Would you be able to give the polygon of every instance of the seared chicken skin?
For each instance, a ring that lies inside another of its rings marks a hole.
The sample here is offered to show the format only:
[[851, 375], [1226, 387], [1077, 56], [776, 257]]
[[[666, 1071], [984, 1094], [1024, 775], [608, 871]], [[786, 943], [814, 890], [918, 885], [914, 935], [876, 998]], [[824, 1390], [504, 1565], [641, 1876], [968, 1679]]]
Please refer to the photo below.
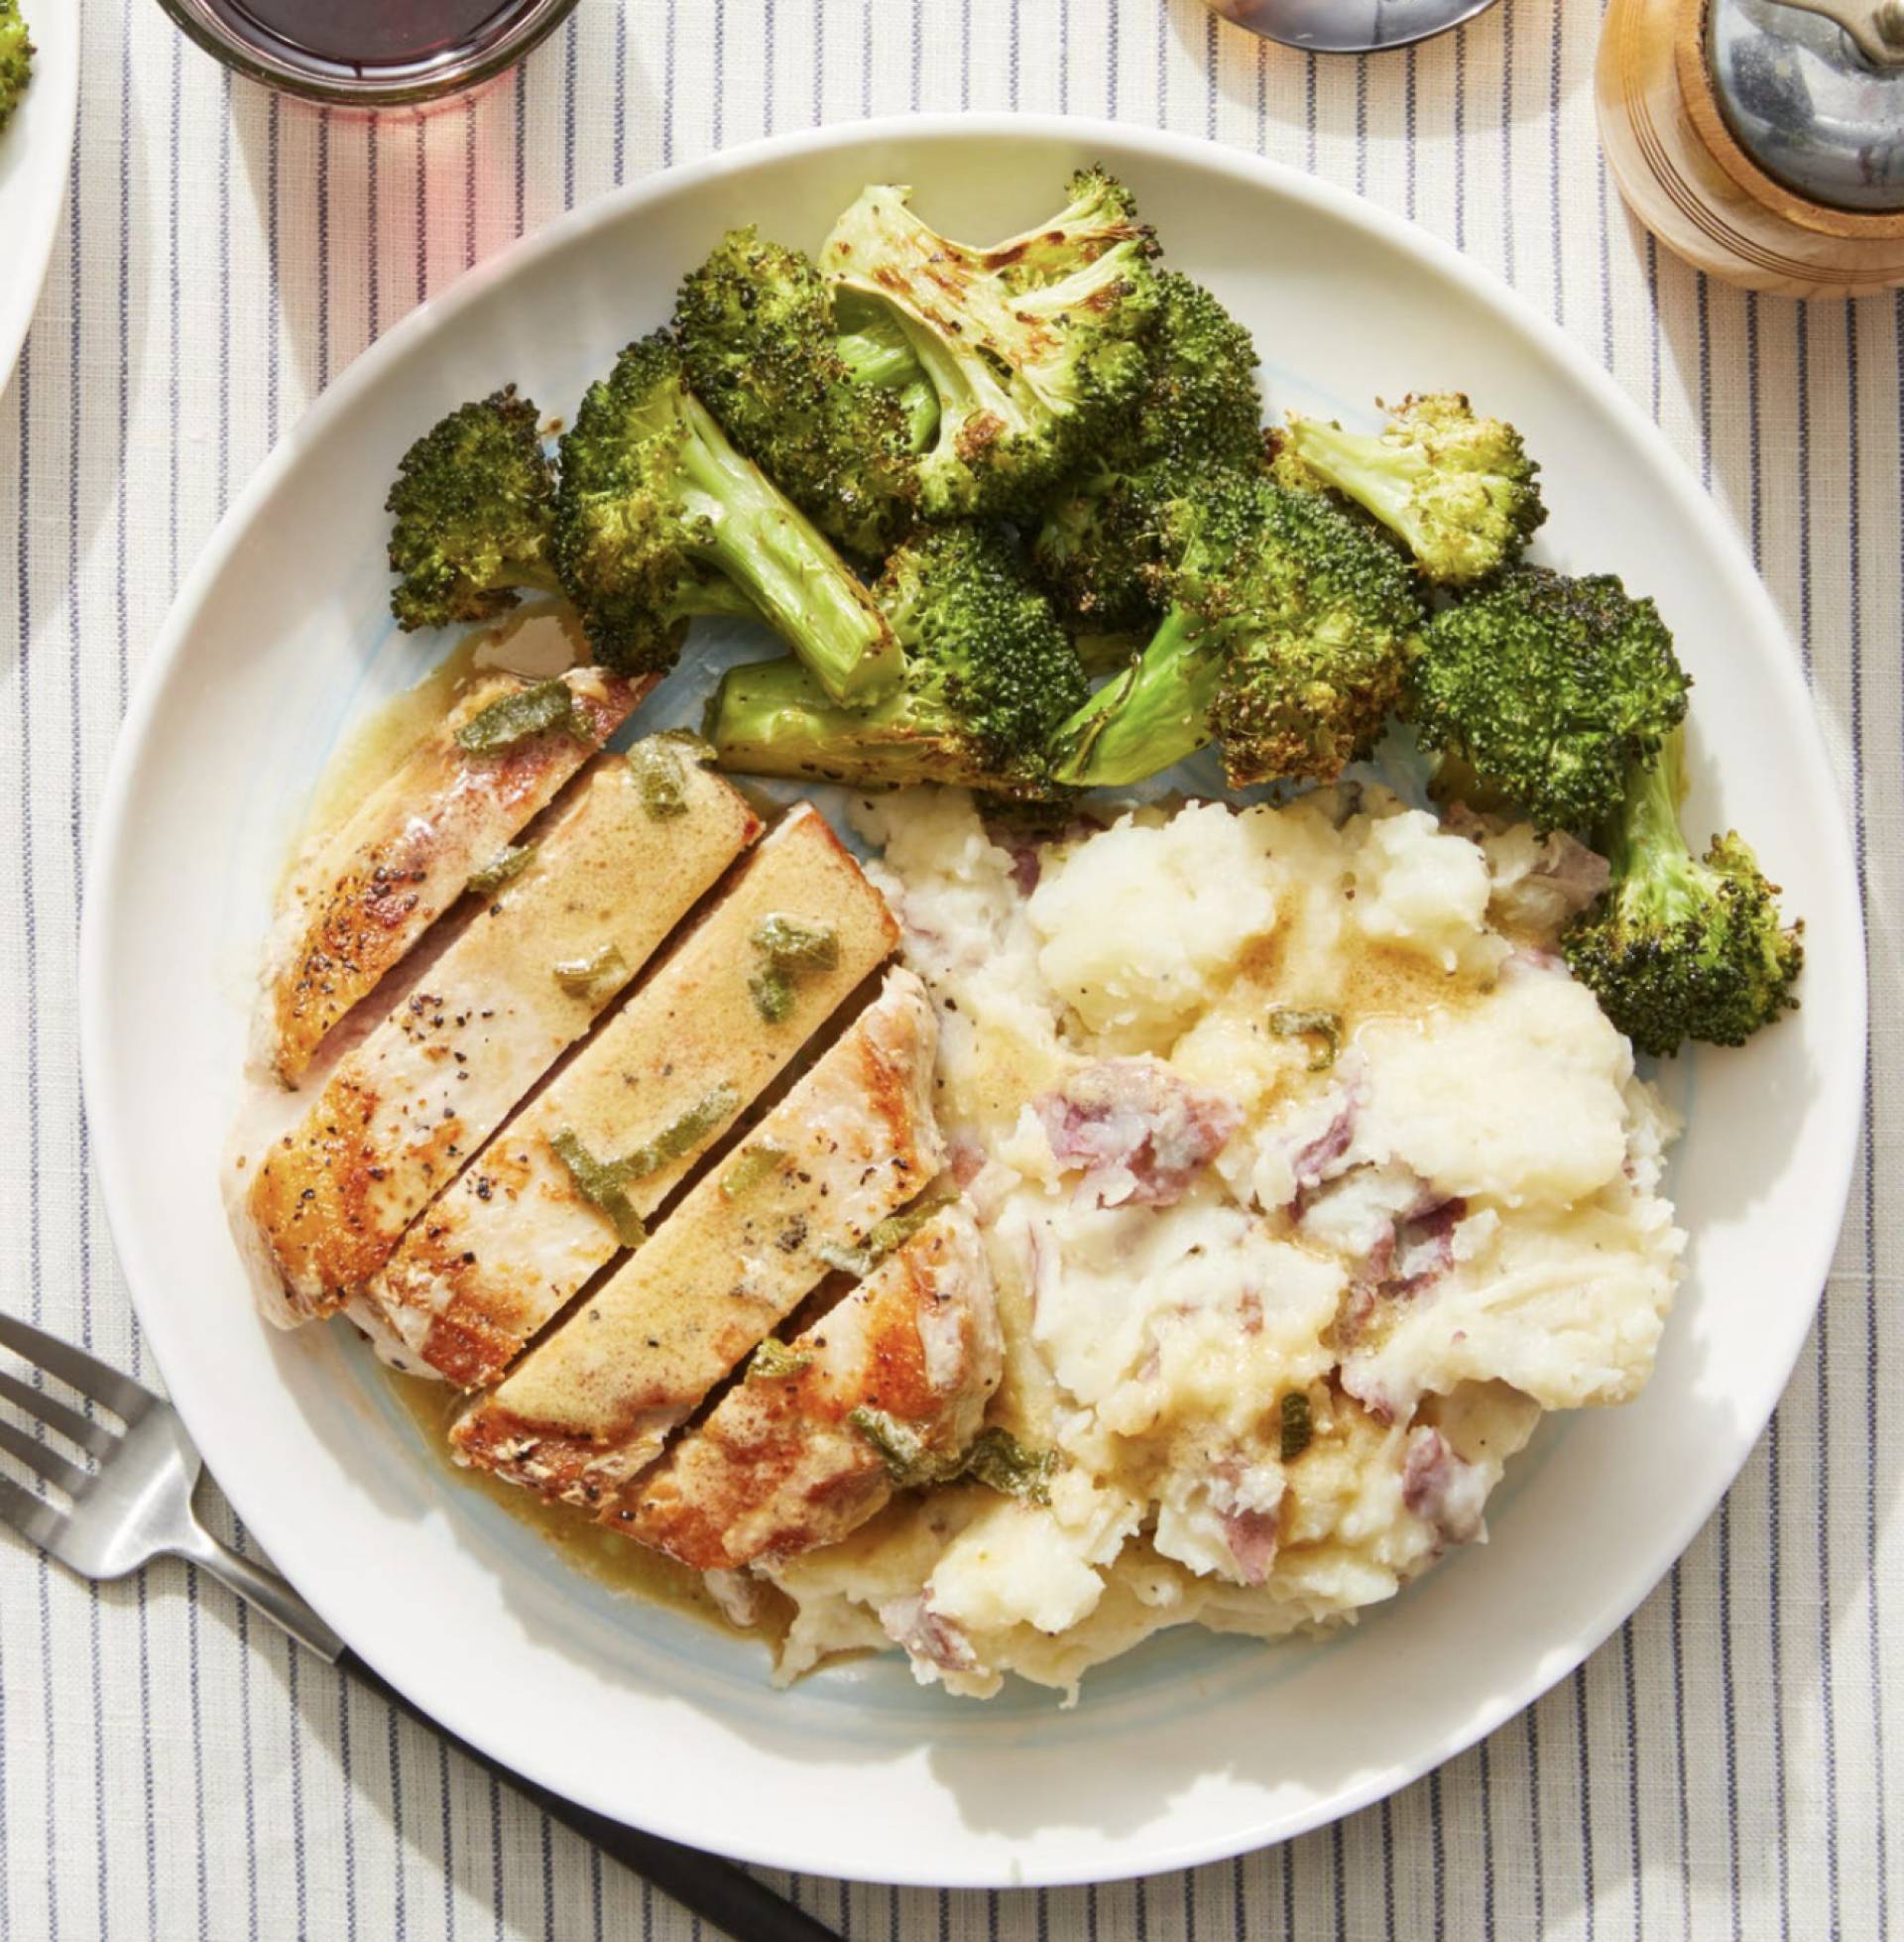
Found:
[[820, 1280], [940, 1170], [944, 1156], [930, 1099], [936, 1036], [932, 1007], [916, 975], [894, 969], [876, 1000], [739, 1148], [692, 1189], [651, 1240], [457, 1422], [450, 1434], [458, 1459], [549, 1496], [606, 1511], [659, 1453], [666, 1437]]
[[425, 982], [337, 1063], [301, 1120], [265, 1150], [244, 1201], [258, 1242], [289, 1298], [270, 1311], [287, 1324], [339, 1307], [384, 1263], [411, 1222], [602, 1010], [762, 826], [732, 786], [697, 764], [681, 764], [682, 813], [657, 814], [629, 761], [607, 756], [587, 775], [525, 865], [429, 969]]
[[[615, 1218], [585, 1192], [558, 1150], [566, 1140], [599, 1156], [643, 1155], [640, 1169], [623, 1185], [627, 1214], [645, 1220], [850, 993], [892, 951], [898, 931], [884, 901], [812, 806], [801, 804], [769, 835], [710, 911], [544, 1092], [486, 1148], [408, 1235], [353, 1311], [393, 1359], [475, 1390], [495, 1383], [527, 1341], [625, 1244]], [[761, 962], [756, 938], [764, 922], [789, 915], [832, 936], [829, 961], [788, 982], [786, 1009], [770, 1020], [753, 1001], [748, 987]]]
[[917, 1450], [921, 1474], [948, 1475], [975, 1436], [1003, 1371], [1003, 1346], [990, 1269], [971, 1210], [961, 1201], [938, 1213], [885, 1260], [814, 1326], [784, 1346], [771, 1342], [746, 1376], [604, 1521], [699, 1570], [734, 1569], [759, 1560], [772, 1564], [844, 1537], [888, 1502], [895, 1482], [890, 1461], [852, 1417], [873, 1410]]
[[590, 667], [563, 676], [572, 701], [572, 724], [530, 735], [492, 754], [471, 753], [457, 742], [457, 733], [493, 704], [532, 685], [516, 675], [498, 674], [477, 683], [384, 785], [298, 860], [290, 877], [266, 951], [252, 1047], [255, 1063], [287, 1086], [295, 1086], [323, 1039], [462, 894], [467, 882], [548, 803], [640, 701], [653, 680], [629, 682]]

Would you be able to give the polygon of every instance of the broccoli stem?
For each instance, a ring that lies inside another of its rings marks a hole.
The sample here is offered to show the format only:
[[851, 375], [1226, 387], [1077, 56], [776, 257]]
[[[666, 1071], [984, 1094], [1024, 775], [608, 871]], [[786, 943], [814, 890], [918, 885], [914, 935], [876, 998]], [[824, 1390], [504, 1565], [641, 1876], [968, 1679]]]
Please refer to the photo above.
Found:
[[1703, 903], [1699, 881], [1704, 871], [1687, 842], [1681, 822], [1683, 731], [1675, 729], [1653, 758], [1628, 764], [1626, 791], [1620, 812], [1601, 839], [1622, 902], [1629, 910], [1644, 910], [1649, 920], [1667, 925], [1685, 922], [1698, 912]]
[[934, 442], [940, 417], [939, 399], [929, 380], [920, 374], [900, 387], [897, 396], [905, 424], [908, 450], [915, 455], [924, 453]]
[[839, 740], [867, 730], [883, 711], [866, 714], [828, 706], [804, 668], [796, 661], [779, 659], [731, 668], [724, 675], [708, 705], [702, 732], [718, 748], [723, 767], [752, 774], [797, 777], [829, 772], [828, 751], [838, 754]]
[[765, 663], [741, 665], [728, 669], [706, 707], [702, 733], [716, 747], [722, 767], [732, 772], [795, 779], [820, 779], [867, 787], [892, 787], [932, 781], [982, 781], [978, 774], [963, 779], [947, 772], [947, 759], [934, 740], [921, 734], [906, 693], [863, 711], [830, 704], [800, 663], [783, 658]]
[[876, 322], [844, 333], [836, 340], [839, 353], [856, 381], [880, 389], [902, 389], [918, 379], [918, 362], [898, 328], [884, 328]]
[[867, 705], [895, 689], [904, 674], [903, 656], [869, 591], [855, 578], [814, 527], [730, 443], [716, 422], [696, 400], [684, 394], [681, 411], [688, 430], [679, 461], [688, 509], [705, 519], [713, 560], [745, 593], [761, 616], [784, 636], [833, 700]]
[[903, 309], [894, 313], [938, 406], [940, 421], [952, 428], [974, 422], [995, 422], [1002, 426], [1020, 427], [1022, 415], [1004, 383], [982, 357], [972, 350], [954, 351], [950, 340], [926, 326], [915, 323]]
[[854, 382], [895, 393], [905, 423], [908, 447], [915, 456], [930, 447], [937, 429], [940, 412], [938, 394], [923, 371], [898, 320], [891, 314], [876, 314], [869, 309], [867, 320], [843, 330], [834, 343]]
[[665, 618], [672, 621], [706, 617], [722, 617], [761, 621], [761, 612], [743, 588], [719, 574], [709, 574], [677, 589], [666, 605]]
[[1185, 608], [1173, 607], [1139, 656], [1128, 668], [1096, 691], [1056, 732], [1053, 777], [1059, 783], [1084, 787], [1129, 785], [1194, 754], [1212, 739], [1210, 716], [1220, 687], [1224, 656], [1220, 638]]
[[1430, 469], [1426, 459], [1414, 448], [1394, 445], [1367, 433], [1351, 433], [1331, 424], [1304, 420], [1297, 447], [1301, 460], [1324, 481], [1353, 500], [1415, 546], [1423, 538], [1412, 497], [1419, 481]]

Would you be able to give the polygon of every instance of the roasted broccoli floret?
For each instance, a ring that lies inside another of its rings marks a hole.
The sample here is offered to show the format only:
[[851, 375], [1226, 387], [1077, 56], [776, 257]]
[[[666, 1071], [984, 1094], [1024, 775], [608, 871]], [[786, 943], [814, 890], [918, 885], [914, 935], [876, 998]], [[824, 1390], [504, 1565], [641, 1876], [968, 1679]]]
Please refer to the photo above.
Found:
[[931, 230], [905, 208], [906, 188], [874, 185], [845, 212], [825, 246], [821, 263], [842, 299], [894, 317], [939, 402], [932, 441], [917, 459], [921, 510], [927, 518], [1031, 514], [1144, 382], [1142, 339], [1156, 301], [1150, 239], [1120, 202], [1100, 195], [1098, 216], [1075, 219], [1062, 246], [1077, 266], [1044, 279], [1028, 266], [1022, 241], [992, 252], [955, 243]]
[[1357, 502], [1402, 541], [1428, 579], [1450, 585], [1470, 584], [1515, 561], [1546, 515], [1536, 481], [1537, 467], [1525, 454], [1520, 434], [1507, 423], [1475, 416], [1465, 395], [1445, 393], [1404, 400], [1379, 434], [1348, 432], [1332, 422], [1293, 415], [1279, 438], [1278, 469], [1285, 482], [1326, 486]]
[[1411, 663], [1408, 706], [1425, 749], [1464, 761], [1481, 780], [1517, 803], [1542, 828], [1589, 829], [1618, 809], [1628, 761], [1649, 757], [1686, 712], [1688, 682], [1674, 652], [1671, 636], [1650, 599], [1629, 598], [1617, 576], [1570, 577], [1523, 565], [1437, 615], [1425, 631], [1423, 652]]
[[1094, 263], [1105, 251], [1135, 240], [1154, 253], [1153, 233], [1138, 220], [1134, 197], [1125, 184], [1098, 165], [1074, 173], [1066, 183], [1067, 205], [1048, 221], [975, 253], [989, 269], [996, 270], [1010, 290], [1027, 290], [1050, 284]]
[[385, 509], [393, 515], [388, 560], [400, 579], [391, 594], [392, 612], [406, 630], [491, 619], [517, 604], [521, 590], [558, 591], [551, 547], [554, 495], [554, 470], [542, 448], [536, 408], [511, 386], [454, 410], [415, 442], [403, 457]]
[[906, 683], [897, 695], [865, 713], [830, 705], [805, 669], [788, 658], [729, 669], [710, 706], [705, 731], [728, 769], [879, 786], [938, 782], [1032, 797], [1050, 791], [1045, 750], [1051, 731], [1086, 696], [1087, 680], [1075, 653], [1006, 538], [993, 528], [957, 523], [922, 530], [893, 555], [874, 591], [906, 653]]
[[1062, 612], [1078, 628], [1100, 633], [1153, 626], [1159, 614], [1151, 577], [1158, 560], [1160, 504], [1168, 491], [1161, 470], [1187, 461], [1254, 468], [1263, 458], [1260, 400], [1253, 374], [1258, 358], [1251, 338], [1207, 290], [1176, 272], [1158, 275], [1159, 303], [1146, 343], [1146, 381], [1130, 407], [1121, 413], [1094, 449], [1095, 462], [1046, 512], [1035, 539], [1034, 557]]
[[1776, 887], [1766, 881], [1750, 848], [1733, 831], [1715, 838], [1703, 861], [1693, 856], [1680, 825], [1682, 734], [1676, 729], [1653, 757], [1630, 763], [1624, 802], [1598, 838], [1613, 869], [1609, 887], [1600, 903], [1563, 933], [1562, 946], [1575, 974], [1594, 991], [1607, 1017], [1641, 1051], [1668, 1055], [1688, 1038], [1734, 1046], [1798, 1002], [1792, 993], [1802, 965], [1801, 924], [1781, 925]]
[[0, 0], [0, 130], [4, 130], [28, 86], [35, 50], [16, 0]]
[[680, 351], [670, 336], [658, 332], [624, 349], [611, 376], [592, 385], [561, 443], [554, 551], [561, 579], [603, 661], [625, 670], [665, 667], [677, 652], [680, 614], [703, 610], [709, 582], [725, 581], [791, 645], [832, 698], [866, 705], [893, 689], [904, 670], [899, 649], [871, 595], [805, 516], [730, 440], [685, 384]]
[[[819, 528], [858, 555], [881, 558], [911, 524], [917, 493], [913, 419], [901, 394], [906, 381], [925, 388], [900, 334], [892, 332], [897, 358], [912, 370], [890, 373], [862, 354], [857, 368], [845, 353], [829, 290], [809, 257], [761, 238], [752, 227], [731, 231], [680, 287], [675, 315], [688, 382], [742, 452], [759, 463]], [[857, 337], [851, 346], [856, 356], [873, 348]]]
[[1233, 788], [1277, 779], [1330, 780], [1372, 748], [1397, 701], [1422, 617], [1406, 568], [1385, 541], [1321, 495], [1290, 490], [1258, 474], [1210, 467], [1180, 478], [1161, 518], [1169, 564], [1157, 575], [1171, 601], [1163, 621], [1138, 658], [1060, 727], [1053, 773], [1067, 785], [1128, 784], [1167, 767], [1215, 738]]

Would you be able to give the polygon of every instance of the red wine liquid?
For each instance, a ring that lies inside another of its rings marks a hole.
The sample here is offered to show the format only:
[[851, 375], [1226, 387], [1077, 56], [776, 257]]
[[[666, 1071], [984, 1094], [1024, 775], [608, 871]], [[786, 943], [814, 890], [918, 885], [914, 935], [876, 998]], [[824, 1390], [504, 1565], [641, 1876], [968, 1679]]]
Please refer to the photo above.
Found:
[[429, 66], [451, 56], [480, 52], [528, 8], [531, 0], [210, 0], [211, 7], [233, 34], [248, 44], [292, 57], [302, 67], [322, 66], [350, 76]]

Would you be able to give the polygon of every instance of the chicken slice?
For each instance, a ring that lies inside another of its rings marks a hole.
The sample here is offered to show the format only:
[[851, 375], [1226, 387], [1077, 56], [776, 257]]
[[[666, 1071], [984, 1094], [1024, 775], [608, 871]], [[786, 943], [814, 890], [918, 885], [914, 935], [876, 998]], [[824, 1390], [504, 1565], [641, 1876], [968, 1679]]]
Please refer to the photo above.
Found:
[[526, 866], [437, 960], [419, 987], [339, 1061], [300, 1120], [266, 1149], [244, 1199], [256, 1239], [289, 1299], [267, 1309], [287, 1324], [334, 1309], [382, 1266], [413, 1219], [596, 1016], [762, 827], [732, 786], [697, 764], [681, 764], [684, 814], [656, 815], [630, 762], [606, 756], [583, 781]]
[[774, 1564], [845, 1536], [884, 1506], [895, 1486], [886, 1457], [849, 1418], [856, 1410], [877, 1410], [916, 1442], [924, 1470], [947, 1475], [974, 1438], [1003, 1371], [1003, 1345], [989, 1264], [970, 1207], [962, 1200], [932, 1217], [810, 1329], [785, 1346], [767, 1344], [747, 1374], [650, 1475], [635, 1498], [602, 1520], [699, 1570], [735, 1569], [759, 1559]]
[[603, 1510], [657, 1456], [668, 1433], [842, 1260], [939, 1171], [944, 1157], [930, 1100], [936, 1034], [931, 1004], [915, 974], [895, 968], [873, 1003], [727, 1160], [696, 1184], [648, 1243], [530, 1353], [489, 1396], [473, 1404], [450, 1432], [458, 1459], [552, 1497]]
[[[416, 1226], [366, 1290], [364, 1308], [352, 1307], [390, 1359], [475, 1390], [495, 1383], [522, 1347], [623, 1245], [614, 1219], [584, 1192], [552, 1143], [567, 1136], [597, 1155], [650, 1154], [654, 1162], [625, 1185], [629, 1214], [645, 1220], [838, 1006], [892, 951], [898, 931], [883, 899], [811, 804], [800, 804], [772, 831], [711, 910], [535, 1103], [494, 1140]], [[787, 913], [832, 935], [831, 961], [790, 982], [785, 1014], [771, 1020], [751, 1001], [747, 982], [760, 956], [754, 940], [764, 920]]]
[[307, 849], [291, 871], [265, 953], [251, 1051], [258, 1070], [294, 1087], [332, 1028], [365, 997], [462, 893], [468, 881], [546, 805], [638, 703], [654, 681], [630, 682], [589, 667], [562, 676], [572, 698], [573, 724], [530, 735], [492, 754], [470, 753], [456, 735], [488, 707], [532, 685], [517, 675], [499, 674], [474, 685], [438, 726], [350, 816]]

